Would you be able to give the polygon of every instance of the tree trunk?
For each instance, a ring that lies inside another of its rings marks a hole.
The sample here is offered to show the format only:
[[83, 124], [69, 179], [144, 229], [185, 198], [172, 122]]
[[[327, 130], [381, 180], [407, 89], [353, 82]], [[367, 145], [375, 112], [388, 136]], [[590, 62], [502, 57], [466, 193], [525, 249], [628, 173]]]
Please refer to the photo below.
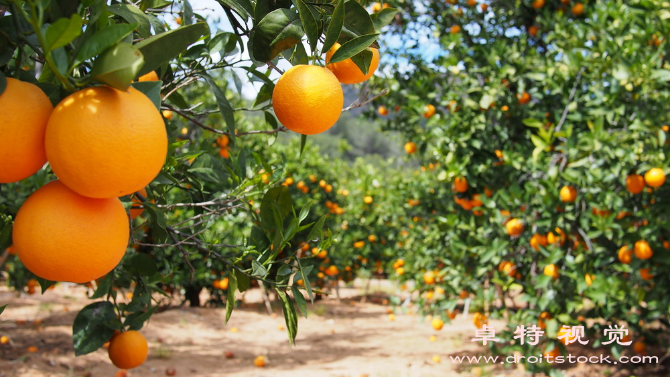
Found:
[[186, 286], [185, 289], [185, 296], [188, 301], [189, 301], [190, 305], [190, 307], [199, 307], [201, 306], [200, 302], [200, 298], [199, 295], [202, 289], [202, 287], [196, 286]]

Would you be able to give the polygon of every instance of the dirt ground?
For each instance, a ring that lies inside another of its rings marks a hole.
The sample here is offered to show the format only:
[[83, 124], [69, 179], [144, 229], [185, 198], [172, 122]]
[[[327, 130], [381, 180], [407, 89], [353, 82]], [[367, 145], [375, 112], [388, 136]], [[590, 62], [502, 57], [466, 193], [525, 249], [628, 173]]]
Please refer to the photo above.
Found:
[[[177, 307], [155, 315], [142, 330], [150, 344], [150, 354], [145, 364], [128, 372], [129, 376], [165, 376], [167, 368], [175, 368], [178, 376], [377, 376], [381, 377], [422, 376], [520, 376], [524, 372], [511, 366], [453, 364], [448, 356], [483, 355], [485, 348], [472, 341], [475, 329], [469, 317], [459, 317], [440, 331], [433, 330], [428, 320], [412, 312], [411, 308], [396, 309], [395, 320], [391, 322], [382, 292], [376, 293], [362, 304], [361, 288], [340, 289], [342, 299], [340, 303], [332, 297], [308, 305], [309, 317], [299, 319], [299, 329], [295, 347], [289, 347], [281, 309], [275, 306], [273, 315], [269, 315], [258, 290], [245, 294], [245, 304], [234, 311], [229, 323], [224, 325], [225, 309]], [[0, 334], [11, 337], [11, 344], [0, 345], [0, 377], [22, 376], [114, 376], [117, 370], [110, 362], [104, 349], [76, 358], [72, 349], [71, 326], [78, 309], [90, 302], [86, 299], [85, 287], [62, 284], [42, 295], [20, 296], [0, 286], [0, 303], [9, 303], [8, 307], [0, 317]], [[579, 365], [570, 367], [566, 372], [570, 376], [628, 376], [621, 372], [612, 374], [601, 367]], [[265, 368], [254, 367], [253, 358], [264, 354], [268, 362]], [[492, 321], [491, 325], [502, 328], [505, 323]], [[229, 359], [224, 356], [228, 350], [235, 356]], [[28, 352], [30, 346], [37, 347], [37, 352]]]

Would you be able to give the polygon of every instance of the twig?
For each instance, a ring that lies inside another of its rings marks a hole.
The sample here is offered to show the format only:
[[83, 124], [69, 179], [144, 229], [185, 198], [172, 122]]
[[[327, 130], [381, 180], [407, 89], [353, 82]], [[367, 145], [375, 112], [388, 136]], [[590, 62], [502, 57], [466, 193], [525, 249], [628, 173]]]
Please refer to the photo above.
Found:
[[[181, 109], [177, 109], [170, 105], [163, 105], [166, 107], [199, 127], [221, 135], [226, 135], [230, 136], [232, 134], [229, 132], [215, 129], [211, 127], [207, 126], [195, 119], [184, 113]], [[235, 133], [236, 137], [255, 134], [273, 134], [279, 132], [285, 132], [289, 130], [286, 127], [282, 126], [275, 129], [269, 130], [258, 130]]]
[[565, 107], [560, 120], [556, 127], [554, 129], [554, 133], [559, 132], [562, 126], [566, 119], [568, 113], [568, 109], [576, 93], [577, 87], [586, 68], [582, 66], [579, 71], [574, 85], [569, 96], [566, 107]]
[[352, 110], [352, 109], [364, 106], [368, 104], [378, 98], [385, 95], [389, 92], [388, 89], [384, 89], [383, 91], [371, 98], [367, 98], [367, 94], [363, 97], [362, 103], [360, 98], [355, 101], [349, 106], [345, 108], [342, 110], [343, 112]]

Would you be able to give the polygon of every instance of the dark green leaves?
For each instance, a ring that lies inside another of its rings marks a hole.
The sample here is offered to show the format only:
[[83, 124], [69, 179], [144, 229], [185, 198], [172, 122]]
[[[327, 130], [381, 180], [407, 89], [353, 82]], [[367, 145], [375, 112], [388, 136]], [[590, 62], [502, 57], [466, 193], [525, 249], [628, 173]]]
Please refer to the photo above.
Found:
[[369, 34], [371, 35], [366, 35], [355, 38], [343, 44], [333, 55], [330, 60], [330, 63], [335, 63], [343, 61], [350, 58], [359, 53], [363, 51], [371, 45], [377, 38], [380, 34]]
[[306, 302], [300, 290], [295, 286], [292, 287], [292, 292], [295, 300], [298, 306], [298, 307], [305, 318], [307, 318], [307, 315]]
[[144, 81], [140, 82], [136, 82], [132, 83], [132, 86], [147, 96], [151, 100], [158, 110], [160, 110], [161, 100], [160, 92], [162, 83], [162, 81]]
[[276, 288], [277, 295], [282, 303], [282, 307], [289, 337], [289, 341], [291, 345], [294, 345], [295, 340], [297, 333], [298, 327], [297, 318], [297, 314], [293, 303], [290, 299], [286, 294], [286, 293]]
[[119, 43], [106, 51], [96, 59], [91, 73], [94, 80], [107, 84], [122, 91], [126, 91], [132, 81], [137, 75], [144, 63], [144, 59], [141, 52], [131, 45], [127, 43]]
[[213, 78], [203, 73], [203, 77], [207, 82], [210, 86], [215, 96], [217, 104], [225, 122], [226, 122], [227, 127], [230, 134], [229, 136], [234, 143], [235, 135], [235, 122], [233, 109], [226, 97], [223, 91], [216, 83]]
[[299, 16], [293, 11], [281, 8], [274, 11], [265, 16], [260, 22], [255, 30], [253, 38], [253, 55], [256, 60], [263, 62], [271, 61], [273, 59], [283, 51], [292, 47], [299, 43], [304, 34], [301, 22]]
[[145, 63], [138, 75], [142, 75], [152, 71], [174, 58], [184, 51], [192, 44], [198, 41], [204, 35], [208, 34], [209, 30], [206, 23], [198, 23], [193, 25], [185, 26], [148, 38], [136, 44], [135, 47], [144, 55]]
[[374, 34], [377, 32], [370, 16], [365, 8], [356, 1], [348, 1], [345, 5], [344, 25], [342, 31], [342, 36], [346, 41], [363, 35]]
[[127, 36], [139, 25], [137, 24], [115, 24], [100, 30], [87, 39], [77, 52], [73, 65], [77, 65], [100, 54], [108, 48], [117, 43]]
[[97, 288], [93, 295], [89, 298], [92, 299], [96, 299], [100, 298], [109, 293], [110, 288], [111, 290], [112, 281], [114, 276], [114, 272], [113, 271], [109, 273], [101, 280], [100, 280]]
[[261, 205], [261, 224], [266, 231], [272, 231], [282, 226], [283, 219], [290, 213], [292, 206], [292, 202], [286, 186], [281, 186], [270, 189], [264, 196]]
[[235, 295], [238, 288], [238, 283], [237, 278], [235, 273], [229, 273], [229, 284], [227, 292], [226, 311], [225, 323], [227, 323], [231, 315], [235, 305]]
[[374, 27], [377, 32], [380, 32], [382, 28], [390, 23], [398, 12], [398, 10], [393, 8], [385, 8], [378, 12], [374, 13], [371, 17]]
[[138, 24], [137, 30], [140, 35], [145, 38], [150, 37], [151, 33], [151, 24], [149, 19], [144, 13], [141, 9], [133, 5], [121, 4], [115, 4], [108, 7], [108, 11], [119, 16], [131, 24]]
[[236, 12], [246, 20], [253, 14], [253, 8], [249, 0], [217, 0], [222, 7], [234, 10]]
[[300, 18], [304, 31], [307, 36], [311, 50], [314, 51], [318, 42], [319, 34], [318, 26], [315, 18], [308, 6], [301, 0], [295, 0], [299, 13]]
[[161, 242], [167, 239], [168, 235], [167, 230], [167, 222], [165, 216], [165, 214], [156, 207], [155, 204], [146, 201], [142, 203], [144, 207], [147, 211], [150, 216], [152, 223], [152, 236], [155, 242]]
[[2, 72], [0, 72], [0, 95], [2, 95], [2, 94], [6, 88], [7, 84], [6, 78]]
[[84, 355], [95, 351], [101, 347], [111, 338], [114, 333], [113, 329], [104, 323], [115, 320], [116, 316], [113, 304], [106, 301], [91, 304], [83, 308], [77, 315], [73, 324], [73, 343], [76, 356]]
[[44, 48], [45, 54], [57, 48], [62, 47], [68, 44], [81, 34], [82, 30], [82, 19], [78, 14], [74, 14], [69, 18], [61, 18], [47, 28], [45, 37], [46, 39]]
[[345, 11], [344, 0], [339, 0], [335, 8], [329, 25], [327, 29], [325, 41], [323, 45], [323, 50], [324, 52], [329, 50], [339, 38], [343, 28], [344, 23]]
[[2, 314], [2, 313], [5, 309], [7, 306], [7, 304], [6, 304], [2, 306], [0, 306], [0, 314]]
[[142, 253], [133, 253], [129, 257], [124, 264], [124, 267], [130, 272], [134, 274], [145, 276], [151, 276], [157, 273], [158, 269], [156, 263], [148, 254]]

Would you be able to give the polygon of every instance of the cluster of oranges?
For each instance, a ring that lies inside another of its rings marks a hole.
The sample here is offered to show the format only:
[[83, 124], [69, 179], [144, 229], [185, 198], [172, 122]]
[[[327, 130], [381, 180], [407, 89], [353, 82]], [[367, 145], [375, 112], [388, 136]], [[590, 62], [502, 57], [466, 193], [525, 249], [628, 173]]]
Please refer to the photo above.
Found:
[[[14, 182], [28, 178], [48, 162], [58, 179], [45, 184], [28, 198], [17, 213], [13, 229], [13, 250], [25, 266], [36, 275], [47, 280], [85, 283], [106, 275], [120, 262], [126, 251], [129, 238], [129, 216], [119, 198], [142, 190], [159, 174], [167, 155], [167, 133], [162, 115], [148, 97], [132, 87], [124, 92], [108, 86], [99, 86], [82, 89], [65, 98], [54, 108], [45, 94], [35, 85], [8, 78], [6, 90], [0, 96], [0, 112], [4, 117], [0, 130], [3, 135], [3, 147], [0, 153], [0, 183]], [[146, 342], [140, 333], [125, 332], [115, 336], [110, 345], [110, 357], [115, 364], [126, 369], [141, 357], [141, 352], [131, 352], [140, 338]], [[134, 360], [128, 364], [122, 360]]]

